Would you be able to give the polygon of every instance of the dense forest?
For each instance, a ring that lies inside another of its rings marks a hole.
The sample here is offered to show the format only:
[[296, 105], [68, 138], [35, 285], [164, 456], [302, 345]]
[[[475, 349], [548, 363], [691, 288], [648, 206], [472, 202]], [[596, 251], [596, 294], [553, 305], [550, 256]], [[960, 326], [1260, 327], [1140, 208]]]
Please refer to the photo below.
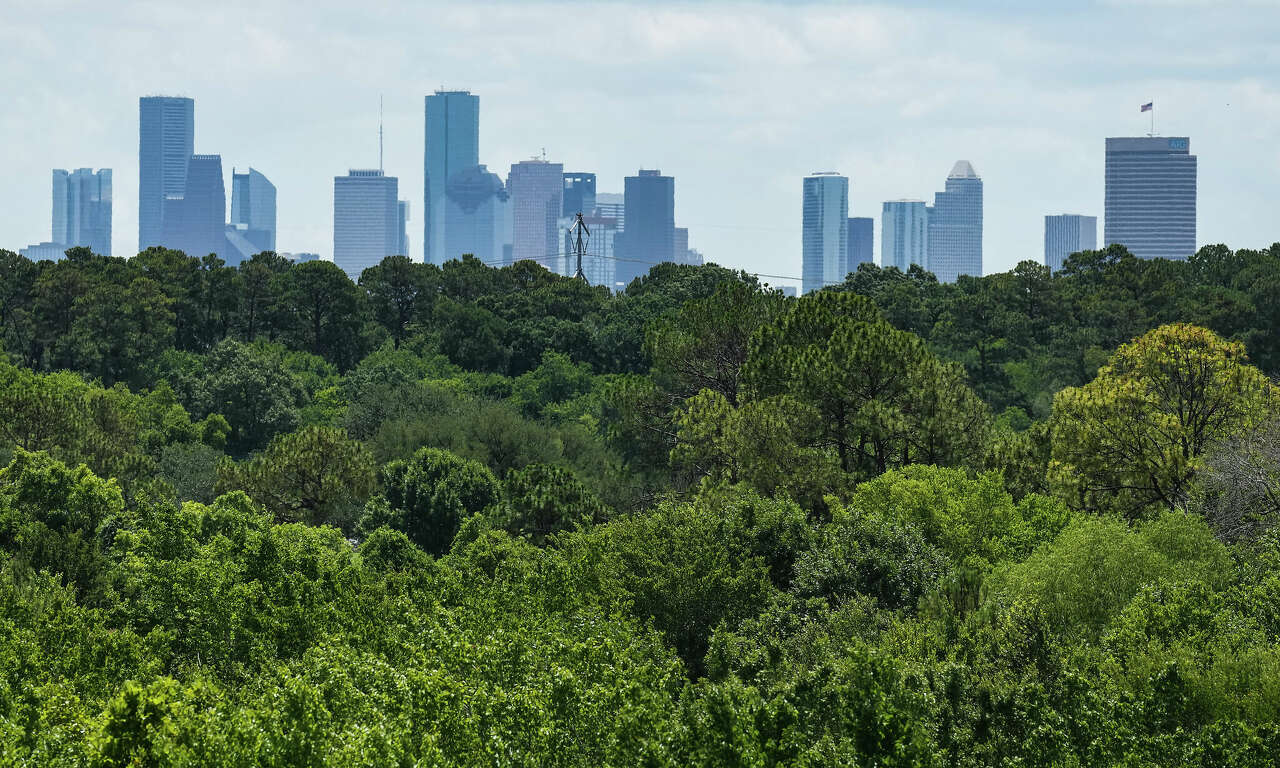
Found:
[[1010, 272], [941, 285], [930, 273], [862, 266], [842, 284], [797, 300], [723, 267], [661, 265], [617, 295], [524, 262], [496, 270], [468, 257], [439, 268], [390, 257], [352, 282], [336, 265], [260, 254], [236, 268], [157, 247], [125, 260], [73, 248], [62, 261], [36, 263], [0, 250], [0, 705], [0, 766], [1272, 766], [1280, 749], [1280, 415], [1280, 243], [1260, 252], [1208, 246], [1186, 262], [1136, 259], [1119, 246], [1074, 255], [1060, 273], [1026, 261]]

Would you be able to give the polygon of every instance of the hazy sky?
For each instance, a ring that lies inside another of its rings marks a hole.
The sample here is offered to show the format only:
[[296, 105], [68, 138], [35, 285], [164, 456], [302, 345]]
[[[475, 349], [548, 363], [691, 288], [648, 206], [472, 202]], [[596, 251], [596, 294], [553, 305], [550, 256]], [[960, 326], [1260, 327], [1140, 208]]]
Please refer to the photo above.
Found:
[[252, 165], [278, 186], [279, 250], [332, 252], [332, 177], [355, 167], [377, 167], [378, 96], [385, 98], [386, 168], [412, 205], [410, 236], [415, 257], [422, 254], [423, 95], [438, 88], [469, 89], [481, 97], [481, 161], [505, 177], [511, 163], [542, 152], [569, 170], [595, 171], [600, 191], [622, 191], [622, 176], [655, 166], [676, 177], [677, 224], [690, 228], [690, 244], [718, 263], [782, 276], [800, 274], [801, 178], [814, 170], [836, 170], [850, 176], [851, 215], [879, 216], [881, 201], [905, 197], [931, 199], [956, 159], [969, 159], [985, 182], [985, 270], [992, 273], [1041, 256], [1045, 213], [1103, 214], [1103, 137], [1146, 133], [1149, 124], [1138, 105], [1154, 100], [1158, 133], [1189, 136], [1199, 163], [1198, 240], [1254, 248], [1280, 240], [1280, 4], [1181, 1], [904, 3], [888, 4], [686, 2], [631, 3], [425, 2], [95, 2], [0, 0], [0, 247], [15, 249], [50, 238], [50, 168], [92, 166], [114, 169], [114, 253], [131, 254], [136, 246], [138, 96], [146, 94], [188, 95], [196, 99], [196, 152], [222, 154], [225, 173]]

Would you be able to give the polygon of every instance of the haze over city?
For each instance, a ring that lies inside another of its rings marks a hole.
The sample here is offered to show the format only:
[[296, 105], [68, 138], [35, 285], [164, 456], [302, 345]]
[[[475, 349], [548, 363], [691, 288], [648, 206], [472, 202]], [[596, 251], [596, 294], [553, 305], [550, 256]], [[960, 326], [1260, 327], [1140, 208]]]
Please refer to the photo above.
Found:
[[378, 165], [378, 102], [384, 100], [385, 167], [415, 209], [411, 255], [421, 259], [423, 96], [441, 87], [467, 89], [480, 97], [480, 161], [503, 175], [511, 164], [542, 153], [568, 170], [596, 172], [599, 192], [622, 192], [622, 177], [653, 167], [676, 178], [676, 220], [708, 261], [774, 275], [800, 276], [801, 178], [813, 171], [835, 170], [849, 177], [849, 215], [879, 217], [883, 200], [932, 197], [957, 159], [969, 160], [985, 182], [984, 271], [1000, 271], [1043, 254], [1044, 215], [1069, 212], [1102, 217], [1104, 137], [1144, 135], [1151, 127], [1138, 105], [1155, 102], [1157, 134], [1191, 137], [1199, 162], [1197, 242], [1247, 247], [1269, 244], [1280, 168], [1280, 87], [1264, 73], [1280, 71], [1280, 8], [1262, 2], [1228, 15], [1209, 2], [1125, 2], [1014, 7], [1004, 3], [970, 3], [962, 10], [922, 4], [849, 6], [823, 3], [572, 3], [388, 4], [353, 12], [338, 4], [311, 5], [304, 12], [282, 3], [235, 3], [193, 8], [138, 2], [109, 10], [83, 2], [6, 7], [0, 31], [10, 108], [0, 118], [0, 145], [10, 148], [0, 192], [0, 237], [12, 249], [49, 238], [49, 168], [104, 167], [114, 169], [113, 253], [134, 253], [137, 233], [138, 96], [177, 93], [196, 100], [195, 152], [221, 153], [225, 177], [253, 165], [278, 186], [278, 249], [332, 256], [333, 176]]

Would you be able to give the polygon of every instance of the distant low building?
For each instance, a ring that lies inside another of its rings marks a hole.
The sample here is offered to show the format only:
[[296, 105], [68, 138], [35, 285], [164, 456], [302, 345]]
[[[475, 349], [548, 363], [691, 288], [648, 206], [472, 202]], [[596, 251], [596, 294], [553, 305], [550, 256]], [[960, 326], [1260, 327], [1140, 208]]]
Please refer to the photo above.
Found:
[[64, 243], [50, 242], [43, 242], [38, 244], [30, 245], [19, 250], [20, 255], [32, 261], [57, 261], [65, 257], [65, 251], [72, 247]]

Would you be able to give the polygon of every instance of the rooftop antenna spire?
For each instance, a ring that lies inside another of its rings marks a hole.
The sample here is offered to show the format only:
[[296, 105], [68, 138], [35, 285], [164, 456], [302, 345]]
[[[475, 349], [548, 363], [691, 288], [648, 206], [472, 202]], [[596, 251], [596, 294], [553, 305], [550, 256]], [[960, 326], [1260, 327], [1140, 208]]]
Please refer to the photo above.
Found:
[[383, 161], [383, 97], [380, 93], [379, 106], [379, 168], [380, 172], [384, 170]]

